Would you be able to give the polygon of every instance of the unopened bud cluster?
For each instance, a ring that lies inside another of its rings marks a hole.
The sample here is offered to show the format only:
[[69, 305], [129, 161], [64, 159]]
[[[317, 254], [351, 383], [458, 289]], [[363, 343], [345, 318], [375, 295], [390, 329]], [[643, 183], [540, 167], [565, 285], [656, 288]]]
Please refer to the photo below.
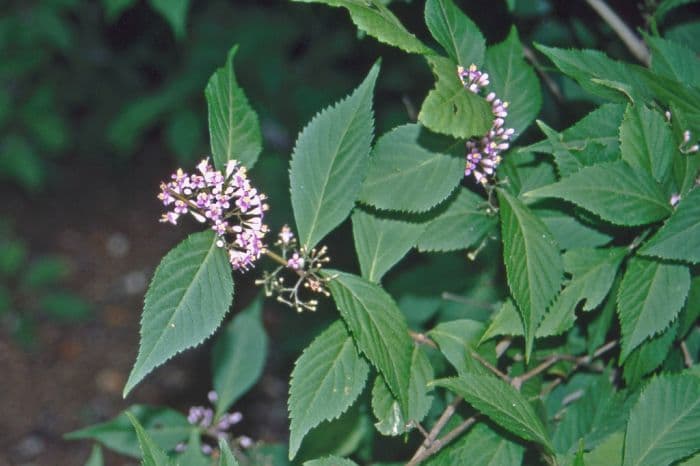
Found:
[[[315, 311], [318, 304], [317, 299], [305, 299], [302, 295], [302, 290], [307, 290], [313, 293], [329, 296], [326, 284], [333, 278], [321, 276], [321, 270], [331, 259], [326, 255], [328, 249], [324, 246], [319, 249], [308, 250], [304, 247], [298, 248], [296, 240], [289, 227], [285, 225], [281, 230], [274, 245], [279, 248], [279, 256], [273, 253], [267, 255], [276, 256], [280, 265], [272, 272], [265, 271], [262, 279], [256, 280], [256, 284], [264, 286], [265, 294], [269, 297], [275, 295], [278, 302], [285, 304], [293, 308], [298, 312], [305, 310]], [[286, 271], [293, 272], [296, 277], [292, 286], [287, 285], [286, 278], [282, 275]]]
[[[240, 412], [226, 413], [216, 419], [212, 408], [201, 406], [194, 406], [189, 409], [187, 418], [188, 422], [192, 425], [202, 429], [203, 434], [212, 439], [218, 440], [228, 438], [230, 428], [242, 421], [243, 417]], [[244, 448], [251, 446], [253, 442], [249, 437], [243, 436], [237, 438], [238, 444]], [[209, 456], [213, 451], [213, 447], [207, 443], [203, 443], [201, 447], [203, 453]], [[215, 403], [219, 397], [215, 391], [209, 391], [208, 398], [211, 403]], [[183, 442], [174, 447], [177, 452], [184, 452], [187, 447]]]
[[[477, 182], [485, 185], [494, 174], [497, 167], [502, 160], [501, 153], [509, 148], [509, 141], [514, 133], [514, 129], [504, 127], [509, 102], [502, 102], [493, 92], [486, 94], [486, 100], [491, 104], [492, 112], [494, 117], [492, 126], [487, 134], [479, 139], [472, 139], [466, 142], [467, 153], [466, 157], [465, 176], [473, 175]], [[472, 64], [468, 69], [458, 65], [458, 75], [465, 88], [476, 94], [489, 85], [488, 74], [477, 69], [476, 65]]]
[[246, 168], [233, 159], [228, 162], [224, 173], [213, 169], [207, 158], [196, 165], [199, 173], [189, 174], [179, 169], [171, 176], [171, 181], [161, 183], [158, 197], [166, 207], [172, 209], [164, 213], [160, 221], [175, 224], [182, 215], [190, 214], [201, 223], [209, 223], [217, 236], [217, 246], [227, 250], [229, 260], [233, 268], [247, 270], [260, 256], [264, 248], [263, 239], [269, 228], [263, 223], [264, 213], [268, 208], [265, 202], [266, 196], [252, 187], [247, 177]]

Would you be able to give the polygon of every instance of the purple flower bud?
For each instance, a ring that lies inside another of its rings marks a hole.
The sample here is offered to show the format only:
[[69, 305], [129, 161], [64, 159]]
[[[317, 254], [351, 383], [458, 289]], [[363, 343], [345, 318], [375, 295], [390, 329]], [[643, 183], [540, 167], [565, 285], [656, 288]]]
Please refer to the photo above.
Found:
[[253, 443], [252, 439], [246, 436], [240, 436], [238, 440], [240, 446], [245, 449], [250, 448], [253, 444]]
[[672, 207], [674, 207], [680, 202], [681, 198], [681, 196], [677, 193], [672, 195], [669, 202]]

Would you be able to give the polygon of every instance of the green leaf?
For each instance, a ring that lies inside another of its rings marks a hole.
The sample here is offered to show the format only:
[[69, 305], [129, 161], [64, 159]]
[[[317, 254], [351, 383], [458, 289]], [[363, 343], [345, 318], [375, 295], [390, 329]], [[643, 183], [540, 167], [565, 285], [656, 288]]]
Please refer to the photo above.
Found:
[[607, 295], [611, 287], [620, 265], [628, 252], [627, 248], [619, 247], [618, 248], [596, 249], [583, 248], [568, 250], [564, 256], [564, 269], [573, 276], [569, 286], [577, 282], [582, 283], [579, 301], [585, 298], [584, 311], [590, 311], [599, 306]]
[[256, 298], [247, 309], [239, 313], [227, 326], [217, 340], [213, 348], [212, 357], [213, 386], [218, 396], [216, 403], [216, 414], [219, 415], [225, 412], [244, 394], [256, 383], [262, 373], [266, 361], [268, 340], [261, 320], [262, 298]]
[[434, 132], [448, 135], [462, 139], [484, 135], [489, 131], [492, 121], [491, 108], [484, 98], [473, 93], [464, 88], [457, 74], [456, 66], [448, 59], [431, 55], [428, 59], [436, 79], [435, 88], [430, 91], [424, 101], [418, 116], [419, 122]]
[[[546, 136], [550, 146], [547, 152], [552, 154], [558, 172], [560, 176], [564, 177], [576, 172], [585, 165], [567, 146], [563, 141], [563, 136], [547, 125], [543, 122], [537, 119], [537, 124], [540, 129]], [[535, 149], [535, 145], [529, 147]]]
[[536, 334], [536, 338], [546, 337], [560, 335], [572, 328], [576, 320], [576, 316], [575, 312], [577, 305], [581, 298], [581, 282], [567, 285], [557, 297], [538, 326]]
[[473, 64], [483, 64], [485, 49], [485, 39], [476, 25], [450, 0], [428, 0], [425, 5], [425, 22], [432, 35], [445, 50], [455, 64], [467, 67]]
[[209, 80], [205, 89], [205, 96], [207, 101], [209, 128], [211, 148], [214, 164], [219, 170], [224, 170], [227, 162], [233, 159], [237, 160], [247, 167], [252, 169], [262, 149], [262, 140], [260, 127], [257, 115], [250, 105], [242, 88], [238, 85], [234, 71], [233, 60], [238, 48], [236, 44], [230, 49], [224, 66], [216, 70]]
[[[484, 332], [484, 324], [475, 320], [465, 319], [456, 320], [440, 323], [428, 332], [428, 336], [437, 343], [440, 350], [445, 357], [455, 368], [459, 374], [467, 372], [479, 372], [483, 367], [480, 362], [474, 360], [471, 353], [478, 344], [480, 338]], [[522, 335], [522, 326], [516, 312], [516, 316], [520, 325]]]
[[648, 224], [664, 218], [670, 214], [671, 208], [662, 189], [650, 175], [634, 169], [622, 160], [586, 167], [554, 184], [533, 190], [523, 195], [525, 197], [552, 197], [564, 199], [580, 206], [612, 224], [632, 226]]
[[219, 447], [220, 453], [219, 466], [239, 466], [238, 462], [234, 456], [226, 440], [222, 438], [219, 441]]
[[700, 189], [694, 189], [681, 201], [674, 212], [664, 225], [655, 235], [651, 237], [641, 249], [640, 254], [657, 257], [665, 259], [685, 261], [695, 263], [700, 262]]
[[533, 70], [524, 60], [523, 49], [516, 30], [513, 26], [508, 36], [503, 42], [488, 48], [486, 55], [485, 69], [489, 75], [490, 85], [489, 90], [493, 90], [500, 99], [509, 103], [508, 114], [505, 125], [515, 129], [515, 137], [523, 132], [532, 122], [539, 112], [542, 104], [542, 98], [539, 81]]
[[584, 454], [584, 460], [586, 465], [594, 466], [595, 465], [618, 466], [622, 466], [623, 455], [624, 432], [616, 432], [600, 445], [589, 453]]
[[532, 213], [526, 206], [503, 190], [498, 189], [500, 209], [504, 260], [506, 268], [508, 284], [512, 295], [517, 304], [523, 321], [526, 344], [526, 360], [528, 360], [534, 343], [535, 331], [546, 310], [559, 290], [563, 276], [563, 266], [558, 247], [551, 234], [541, 220]]
[[328, 285], [340, 314], [346, 323], [359, 349], [382, 374], [393, 395], [398, 399], [404, 416], [409, 414], [409, 388], [411, 357], [413, 344], [408, 333], [408, 328], [404, 317], [391, 297], [379, 286], [357, 276], [339, 271], [329, 270], [327, 276], [335, 277]]
[[22, 278], [22, 285], [32, 288], [37, 288], [53, 284], [62, 279], [66, 278], [70, 272], [70, 264], [62, 257], [44, 256], [30, 264], [25, 274]]
[[678, 322], [676, 321], [667, 329], [663, 333], [643, 342], [629, 354], [625, 361], [623, 375], [626, 383], [629, 387], [633, 387], [639, 384], [643, 377], [658, 368], [666, 358], [676, 336], [678, 328]]
[[[179, 443], [187, 439], [192, 428], [184, 415], [168, 408], [155, 407], [144, 405], [133, 405], [127, 410], [136, 418], [156, 444], [165, 451], [174, 448]], [[124, 412], [111, 420], [68, 433], [64, 437], [69, 440], [90, 439], [99, 442], [109, 449], [125, 455], [136, 457], [140, 456], [138, 441], [131, 423]]]
[[654, 13], [654, 16], [658, 22], [662, 21], [667, 14], [672, 10], [679, 7], [688, 4], [695, 3], [699, 0], [663, 0], [657, 7]]
[[700, 455], [696, 454], [688, 459], [677, 463], [678, 466], [700, 466]]
[[0, 157], [0, 176], [3, 178], [8, 178], [20, 185], [25, 189], [31, 192], [36, 192], [41, 189], [47, 176], [45, 164], [28, 141], [22, 137], [11, 134], [0, 139], [0, 147], [2, 147], [2, 157]]
[[[675, 192], [683, 198], [696, 186], [695, 181], [700, 171], [700, 157], [694, 156], [681, 156], [674, 157], [673, 170], [673, 178], [675, 182]], [[676, 140], [682, 140], [686, 130], [690, 130], [694, 134], [700, 131], [700, 113], [691, 114], [681, 110], [674, 105], [671, 105], [670, 110], [672, 114], [672, 122], [673, 130]]]
[[693, 51], [681, 44], [657, 37], [647, 36], [646, 41], [650, 47], [652, 52], [651, 61], [651, 69], [658, 74], [674, 79], [682, 83], [690, 84], [695, 82], [700, 73], [700, 61]]
[[462, 464], [468, 459], [469, 466], [481, 466], [518, 465], [522, 464], [525, 448], [521, 445], [498, 433], [484, 423], [478, 423], [464, 435], [447, 445], [436, 455], [426, 461], [426, 466], [450, 466]]
[[421, 141], [429, 138], [422, 126], [415, 124], [407, 124], [393, 129], [378, 140], [373, 150], [366, 178], [363, 183], [359, 198], [360, 202], [382, 209], [410, 212], [424, 212], [446, 199], [455, 189], [463, 177], [464, 169], [464, 162], [463, 158], [430, 150], [422, 146]]
[[41, 310], [47, 314], [53, 319], [64, 322], [74, 322], [87, 319], [90, 315], [91, 308], [88, 303], [78, 296], [66, 291], [57, 291], [48, 293], [41, 298], [40, 302]]
[[460, 188], [456, 196], [447, 201], [444, 206], [438, 207], [438, 214], [428, 222], [416, 245], [419, 250], [425, 252], [439, 251], [443, 252], [469, 248], [475, 246], [487, 235], [494, 230], [498, 217], [492, 214], [485, 199], [465, 188]]
[[357, 466], [356, 463], [348, 459], [335, 456], [330, 456], [325, 458], [308, 461], [302, 464], [305, 466]]
[[409, 413], [408, 420], [403, 416], [399, 403], [392, 394], [381, 375], [376, 377], [372, 391], [372, 409], [378, 421], [375, 426], [382, 435], [395, 436], [407, 432], [424, 419], [431, 407], [433, 398], [426, 393], [428, 382], [434, 378], [433, 369], [427, 357], [419, 346], [415, 346], [412, 353], [411, 376], [409, 386]]
[[562, 334], [573, 326], [576, 318], [575, 311], [580, 301], [585, 300], [583, 311], [590, 311], [598, 307], [606, 297], [613, 283], [619, 267], [627, 252], [627, 248], [593, 249], [570, 249], [564, 256], [564, 269], [572, 275], [572, 279], [561, 292], [546, 315], [538, 328], [536, 336], [540, 338]]
[[24, 266], [28, 253], [26, 244], [22, 240], [4, 239], [0, 241], [0, 275], [7, 277], [12, 277], [18, 275], [20, 270]]
[[317, 114], [299, 135], [292, 156], [290, 172], [291, 199], [301, 245], [309, 249], [313, 247], [327, 234], [342, 222], [350, 212], [358, 195], [367, 169], [373, 130], [372, 94], [379, 69], [378, 63], [371, 69], [363, 83], [348, 97]]
[[[670, 40], [672, 40], [689, 48], [696, 53], [700, 53], [700, 45], [697, 41], [696, 38], [700, 30], [700, 21], [690, 21], [671, 26], [665, 30], [665, 37]], [[696, 0], [688, 0], [691, 1], [698, 1]]]
[[635, 257], [630, 260], [621, 284], [617, 300], [618, 304], [618, 312], [622, 333], [622, 348], [620, 360], [624, 361], [633, 349], [646, 339], [662, 332], [677, 316], [684, 304], [690, 287], [690, 274], [688, 268], [682, 265], [663, 263], [655, 260], [639, 257]]
[[556, 170], [553, 164], [546, 158], [541, 157], [532, 152], [516, 151], [510, 151], [501, 164], [497, 167], [497, 178], [501, 180], [508, 180], [507, 184], [504, 183], [504, 189], [506, 189], [512, 194], [518, 196], [522, 193], [533, 189], [553, 183], [557, 180]]
[[577, 215], [571, 215], [571, 211], [565, 203], [560, 204], [561, 209], [533, 208], [533, 212], [542, 220], [554, 237], [561, 249], [565, 250], [579, 248], [603, 246], [611, 241], [613, 237], [612, 235], [595, 228], [590, 221], [580, 216], [580, 212], [575, 212]]
[[162, 16], [170, 25], [176, 38], [181, 40], [185, 34], [186, 23], [190, 0], [149, 0], [150, 6]]
[[192, 234], [163, 258], [156, 271], [146, 294], [141, 322], [141, 337], [138, 356], [124, 388], [124, 397], [152, 370], [183, 350], [198, 345], [216, 330], [231, 305], [233, 297], [233, 283], [230, 266], [224, 251], [216, 247], [214, 232], [209, 231]]
[[126, 10], [132, 7], [136, 2], [136, 0], [102, 0], [102, 4], [105, 11], [105, 15], [107, 20], [111, 22], [115, 20]]
[[543, 46], [536, 43], [536, 48], [550, 59], [560, 71], [576, 80], [585, 90], [595, 95], [618, 102], [627, 100], [622, 93], [603, 84], [621, 79], [639, 85], [638, 80], [631, 66], [611, 59], [601, 52], [596, 50], [568, 50]]
[[700, 316], [700, 276], [694, 276], [691, 281], [691, 285], [686, 302], [686, 305], [679, 315], [679, 328], [678, 335], [679, 339], [685, 338], [686, 334], [694, 327], [696, 321]]
[[202, 453], [201, 448], [201, 438], [200, 440], [201, 433], [199, 429], [193, 428], [191, 431], [187, 446], [184, 453], [178, 455], [170, 462], [175, 464], [172, 466], [211, 466], [211, 462], [209, 458]]
[[619, 102], [628, 100], [637, 101], [649, 101], [654, 99], [667, 106], [673, 103], [686, 110], [695, 111], [700, 104], [700, 89], [689, 87], [673, 79], [654, 73], [643, 67], [619, 62], [608, 58], [605, 54], [595, 50], [568, 50], [553, 48], [537, 45], [537, 49], [549, 57], [562, 72], [572, 77], [587, 91], [604, 98]]
[[126, 416], [132, 424], [134, 428], [142, 454], [142, 466], [169, 466], [170, 463], [167, 456], [151, 438], [141, 425], [136, 417], [127, 411], [125, 414]]
[[84, 466], [104, 466], [104, 460], [102, 450], [99, 445], [93, 445], [93, 447], [90, 456]]
[[174, 152], [178, 160], [183, 164], [190, 164], [196, 157], [196, 155], [204, 145], [202, 135], [201, 120], [199, 115], [190, 109], [183, 109], [175, 113], [169, 117], [165, 131], [165, 136], [169, 149]]
[[622, 158], [634, 168], [647, 171], [660, 183], [665, 183], [671, 171], [675, 150], [673, 137], [671, 129], [663, 116], [659, 113], [646, 107], [642, 103], [635, 105], [628, 105], [620, 130]]
[[310, 3], [322, 3], [334, 7], [343, 7], [347, 9], [356, 27], [381, 42], [401, 49], [407, 52], [424, 54], [433, 52], [404, 27], [399, 20], [387, 7], [381, 0], [368, 0], [364, 1], [350, 0], [292, 0], [297, 2]]
[[433, 384], [444, 387], [461, 396], [477, 410], [505, 429], [524, 439], [534, 441], [544, 446], [548, 450], [552, 452], [553, 448], [546, 429], [532, 407], [520, 392], [508, 384], [490, 375], [462, 374], [459, 378], [441, 379], [434, 381]]
[[364, 388], [369, 368], [367, 364], [358, 354], [352, 339], [341, 321], [337, 321], [320, 334], [304, 351], [296, 362], [291, 377], [289, 402], [290, 426], [289, 459], [295, 458], [302, 440], [311, 429], [323, 421], [337, 418], [348, 409]]
[[378, 283], [386, 272], [390, 269], [408, 253], [425, 229], [426, 225], [388, 217], [384, 217], [356, 208], [352, 216], [354, 242], [363, 277], [370, 281]]
[[548, 139], [524, 148], [520, 151], [531, 151], [552, 154], [561, 176], [567, 176], [578, 171], [581, 167], [593, 165], [601, 162], [618, 160], [620, 155], [619, 129], [626, 106], [617, 104], [604, 104], [561, 133], [557, 132], [538, 120], [538, 125]]
[[616, 392], [609, 378], [610, 374], [603, 374], [587, 386], [576, 391], [583, 394], [573, 403], [567, 405], [563, 412], [556, 415], [560, 419], [552, 438], [557, 453], [564, 454], [571, 453], [578, 448], [579, 439], [583, 440], [585, 450], [592, 450], [602, 443], [611, 435], [625, 427], [630, 408], [630, 403], [625, 403], [624, 393]]
[[509, 297], [497, 311], [493, 313], [491, 320], [488, 326], [481, 337], [479, 343], [480, 344], [496, 336], [504, 335], [519, 336], [523, 336], [523, 324], [517, 308], [513, 300]]
[[624, 455], [624, 466], [635, 466], [668, 464], [688, 456], [700, 450], [700, 378], [689, 375], [676, 375], [674, 376], [663, 376], [653, 379], [642, 393], [637, 403], [630, 414], [625, 440]]
[[337, 419], [326, 421], [315, 428], [307, 435], [294, 463], [295, 466], [304, 461], [329, 455], [348, 456], [358, 450], [364, 440], [375, 434], [372, 427], [371, 418], [365, 403], [356, 403], [345, 413]]

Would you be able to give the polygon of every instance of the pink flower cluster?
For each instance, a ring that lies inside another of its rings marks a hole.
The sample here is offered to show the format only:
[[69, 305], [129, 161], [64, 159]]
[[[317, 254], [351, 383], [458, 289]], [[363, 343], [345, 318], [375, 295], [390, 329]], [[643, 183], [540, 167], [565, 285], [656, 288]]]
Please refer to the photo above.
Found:
[[269, 208], [265, 202], [266, 196], [252, 187], [247, 177], [246, 168], [233, 159], [228, 162], [224, 174], [214, 169], [206, 158], [196, 165], [199, 173], [189, 174], [179, 169], [173, 174], [170, 181], [161, 183], [158, 198], [162, 201], [163, 205], [172, 209], [164, 214], [160, 221], [176, 224], [180, 216], [190, 213], [197, 221], [210, 223], [217, 236], [217, 246], [227, 250], [230, 262], [233, 268], [247, 270], [260, 256], [264, 248], [263, 239], [268, 230], [267, 226], [263, 224], [264, 212]]
[[[201, 428], [203, 433], [207, 436], [214, 439], [226, 439], [230, 436], [229, 431], [231, 427], [241, 422], [243, 418], [241, 412], [225, 413], [216, 419], [213, 409], [202, 406], [194, 406], [189, 409], [187, 419], [189, 424]], [[250, 447], [253, 442], [249, 437], [242, 436], [237, 439], [239, 445], [244, 448]], [[201, 444], [202, 453], [208, 455], [213, 452], [213, 447], [206, 443]], [[215, 403], [219, 397], [215, 391], [209, 391], [208, 398], [211, 403]], [[183, 443], [179, 443], [175, 448], [175, 452], [182, 453], [187, 449], [187, 445]]]
[[[467, 141], [466, 145], [467, 151], [466, 159], [465, 176], [473, 175], [476, 181], [484, 185], [488, 183], [488, 178], [494, 174], [498, 164], [502, 161], [501, 153], [509, 148], [509, 141], [515, 130], [511, 128], [504, 128], [505, 120], [507, 116], [508, 102], [502, 101], [491, 91], [485, 98], [491, 105], [494, 118], [491, 128], [487, 134], [480, 139]], [[478, 93], [489, 84], [488, 74], [478, 70], [473, 63], [468, 69], [458, 65], [458, 75], [465, 88], [474, 93]]]

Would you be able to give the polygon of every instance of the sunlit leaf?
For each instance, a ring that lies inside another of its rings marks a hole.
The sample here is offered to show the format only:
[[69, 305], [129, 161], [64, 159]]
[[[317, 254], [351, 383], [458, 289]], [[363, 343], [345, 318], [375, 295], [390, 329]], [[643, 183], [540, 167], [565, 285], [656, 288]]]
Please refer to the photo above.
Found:
[[238, 84], [234, 73], [233, 60], [238, 48], [237, 44], [230, 49], [224, 66], [216, 70], [209, 80], [205, 90], [205, 95], [207, 102], [210, 142], [214, 165], [219, 171], [224, 171], [227, 161], [234, 159], [249, 168], [253, 167], [262, 149], [262, 139], [259, 121], [256, 113], [251, 107], [243, 90]]
[[216, 330], [231, 305], [233, 297], [233, 281], [231, 275], [231, 268], [224, 251], [216, 246], [214, 232], [207, 231], [191, 235], [165, 256], [156, 270], [146, 295], [141, 322], [141, 337], [138, 356], [124, 388], [124, 397], [152, 370], [183, 350], [199, 345]]
[[374, 86], [379, 70], [379, 65], [375, 65], [362, 83], [351, 95], [316, 115], [298, 136], [292, 157], [290, 172], [291, 197], [300, 243], [307, 248], [312, 248], [326, 235], [345, 219], [354, 205], [368, 166], [374, 123], [372, 100]]
[[354, 343], [343, 323], [339, 320], [329, 327], [312, 342], [297, 360], [291, 376], [289, 404], [289, 411], [291, 420], [290, 429], [289, 458], [294, 458], [299, 448], [302, 440], [311, 429], [323, 421], [337, 418], [348, 409], [364, 388], [369, 368], [367, 364], [358, 354]]

